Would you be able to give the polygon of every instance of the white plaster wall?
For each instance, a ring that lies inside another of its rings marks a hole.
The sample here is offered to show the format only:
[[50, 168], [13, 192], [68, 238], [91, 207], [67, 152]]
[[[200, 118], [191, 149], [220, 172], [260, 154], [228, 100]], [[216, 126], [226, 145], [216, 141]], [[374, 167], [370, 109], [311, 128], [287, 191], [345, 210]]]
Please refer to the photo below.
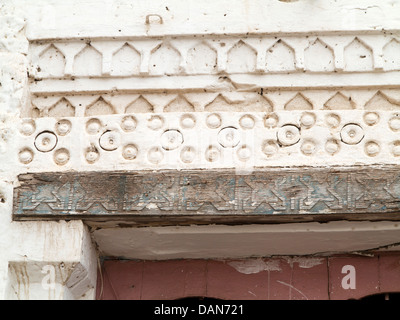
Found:
[[[398, 29], [400, 24], [398, 14], [400, 5], [397, 1], [389, 0], [376, 1], [372, 0], [349, 1], [345, 0], [300, 0], [296, 2], [287, 2], [276, 0], [222, 0], [218, 1], [208, 0], [197, 1], [157, 0], [150, 1], [142, 0], [133, 1], [129, 0], [121, 0], [81, 1], [39, 0], [34, 2], [27, 0], [18, 0], [22, 10], [29, 14], [27, 33], [28, 39], [53, 38], [60, 37], [67, 38], [117, 36], [181, 35], [186, 34], [264, 33], [299, 32], [311, 33], [315, 31], [382, 30]], [[158, 15], [162, 17], [163, 23], [159, 24], [158, 19], [154, 19], [155, 23], [150, 27], [145, 24], [147, 15]]]

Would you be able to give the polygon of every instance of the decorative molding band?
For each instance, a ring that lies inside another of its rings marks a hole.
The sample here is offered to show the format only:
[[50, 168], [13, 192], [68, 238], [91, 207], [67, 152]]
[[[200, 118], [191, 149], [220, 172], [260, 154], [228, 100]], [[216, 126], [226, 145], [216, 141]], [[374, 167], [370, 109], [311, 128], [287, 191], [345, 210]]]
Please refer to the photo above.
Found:
[[379, 111], [395, 111], [400, 110], [400, 89], [384, 89], [350, 89], [300, 90], [278, 90], [274, 91], [261, 89], [257, 91], [233, 91], [225, 90], [213, 92], [204, 92], [190, 91], [166, 93], [158, 93], [154, 92], [123, 94], [112, 93], [96, 94], [90, 95], [86, 94], [44, 95], [31, 95], [31, 103], [22, 113], [22, 117], [77, 117], [113, 114], [129, 114], [181, 112], [273, 112], [297, 110], [356, 110]]
[[17, 143], [12, 147], [16, 149], [15, 160], [25, 172], [39, 172], [48, 171], [89, 170], [103, 170], [234, 169], [238, 171], [252, 172], [258, 168], [291, 166], [295, 167], [308, 166], [342, 166], [384, 164], [398, 164], [400, 153], [400, 117], [397, 111], [336, 110], [316, 111], [291, 110], [276, 112], [188, 112], [145, 113], [82, 117], [58, 118], [52, 117], [20, 120]]
[[30, 74], [35, 80], [48, 79], [76, 79], [82, 77], [96, 78], [101, 77], [113, 78], [139, 76], [184, 75], [235, 74], [247, 73], [255, 74], [320, 73], [329, 73], [373, 72], [400, 70], [400, 38], [399, 34], [381, 33], [382, 34], [324, 35], [300, 36], [296, 35], [278, 36], [211, 36], [164, 38], [151, 38], [116, 40], [80, 40], [31, 41], [30, 45], [31, 67]]
[[351, 73], [346, 75], [337, 73], [325, 74], [309, 74], [305, 73], [293, 74], [270, 74], [266, 75], [244, 74], [239, 74], [226, 76], [216, 75], [176, 76], [153, 77], [109, 78], [99, 78], [93, 79], [85, 78], [53, 80], [55, 79], [46, 79], [30, 83], [30, 93], [37, 95], [68, 94], [96, 94], [100, 92], [106, 93], [156, 92], [179, 91], [200, 91], [213, 92], [223, 90], [235, 90], [239, 91], [258, 90], [262, 88], [266, 90], [282, 90], [333, 89], [339, 90], [343, 88], [351, 89], [366, 88], [380, 89], [398, 88], [400, 84], [400, 72], [394, 71], [377, 73]]
[[14, 219], [42, 217], [46, 216], [69, 219], [86, 217], [109, 218], [118, 216], [153, 215], [173, 216], [186, 215], [252, 215], [256, 216], [265, 215], [344, 214], [375, 214], [396, 213], [400, 208], [400, 174], [398, 168], [353, 167], [336, 169], [319, 169], [313, 168], [301, 169], [257, 171], [250, 175], [239, 175], [232, 172], [211, 171], [181, 172], [172, 171], [160, 173], [146, 172], [122, 173], [118, 172], [74, 173], [51, 173], [29, 174], [19, 176], [20, 186], [14, 190]]

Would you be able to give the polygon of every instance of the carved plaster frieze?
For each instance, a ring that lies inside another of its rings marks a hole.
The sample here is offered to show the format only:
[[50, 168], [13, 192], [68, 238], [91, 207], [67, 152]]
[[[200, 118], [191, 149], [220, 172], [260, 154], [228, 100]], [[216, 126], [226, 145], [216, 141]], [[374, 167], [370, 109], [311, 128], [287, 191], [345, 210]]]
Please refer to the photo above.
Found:
[[29, 55], [31, 62], [29, 74], [31, 80], [30, 92], [35, 95], [116, 93], [127, 92], [167, 92], [172, 90], [217, 92], [222, 91], [247, 91], [253, 89], [285, 90], [328, 89], [390, 88], [400, 85], [400, 59], [397, 53], [400, 49], [400, 39], [397, 33], [370, 33], [356, 34], [325, 34], [308, 36], [291, 34], [275, 36], [200, 36], [168, 38], [143, 38], [99, 40], [94, 39], [68, 40], [62, 39], [43, 41], [31, 41]]
[[366, 72], [382, 70], [400, 70], [400, 59], [397, 53], [400, 47], [399, 34], [372, 32], [364, 34], [344, 34], [298, 35], [292, 34], [274, 36], [270, 35], [260, 36], [242, 35], [236, 36], [200, 36], [167, 38], [143, 38], [100, 40], [83, 39], [77, 40], [32, 41], [30, 50], [32, 61], [32, 72], [36, 79], [83, 77], [112, 77], [176, 75], [193, 75], [227, 73], [267, 73], [318, 72], [328, 73], [335, 72]]
[[32, 95], [30, 104], [23, 111], [23, 116], [30, 117], [78, 117], [99, 115], [183, 112], [274, 112], [298, 110], [335, 110], [339, 112], [349, 110], [384, 111], [393, 111], [400, 110], [400, 89], [334, 89], [328, 88], [324, 90], [270, 90], [261, 88], [256, 91], [249, 91], [223, 90], [212, 92], [184, 91], [161, 93], [150, 92], [140, 93], [109, 93], [85, 95], [86, 94], [75, 95], [71, 93], [63, 95]]
[[57, 118], [51, 117], [33, 119], [27, 118], [21, 119], [19, 125], [16, 161], [27, 172], [81, 170], [127, 170], [194, 169], [198, 168], [209, 169], [225, 168], [249, 171], [267, 167], [342, 166], [361, 164], [397, 164], [400, 156], [400, 114], [394, 111], [340, 110], [312, 111], [293, 110], [277, 112], [194, 112], [144, 113], [102, 116]]

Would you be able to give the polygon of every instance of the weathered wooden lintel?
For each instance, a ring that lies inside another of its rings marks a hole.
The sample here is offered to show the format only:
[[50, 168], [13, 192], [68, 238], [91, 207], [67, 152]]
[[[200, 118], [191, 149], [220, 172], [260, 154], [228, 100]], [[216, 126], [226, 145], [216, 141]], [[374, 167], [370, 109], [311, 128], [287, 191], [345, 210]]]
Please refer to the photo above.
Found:
[[258, 223], [276, 223], [343, 220], [400, 220], [400, 171], [396, 166], [386, 167], [370, 167], [324, 168], [272, 169], [255, 171], [251, 174], [237, 174], [233, 171], [198, 171], [130, 172], [38, 173], [19, 175], [20, 186], [15, 189], [13, 215], [14, 220], [38, 220], [81, 219], [93, 223], [103, 223], [114, 221], [116, 225], [179, 225], [212, 223], [235, 224]]

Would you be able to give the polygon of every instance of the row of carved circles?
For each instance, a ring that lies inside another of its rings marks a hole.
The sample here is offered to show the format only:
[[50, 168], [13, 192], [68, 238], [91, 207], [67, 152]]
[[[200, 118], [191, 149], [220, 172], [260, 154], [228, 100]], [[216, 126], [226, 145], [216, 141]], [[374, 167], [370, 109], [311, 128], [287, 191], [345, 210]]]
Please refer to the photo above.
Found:
[[[298, 123], [302, 128], [309, 129], [315, 125], [317, 118], [316, 114], [312, 112], [303, 112], [300, 117]], [[257, 123], [257, 118], [249, 114], [244, 114], [238, 121], [238, 125], [243, 129], [253, 129]], [[209, 129], [217, 129], [221, 127], [223, 122], [221, 114], [213, 113], [206, 117], [206, 124]], [[162, 128], [166, 121], [162, 116], [154, 115], [149, 118], [147, 122], [148, 129], [157, 130]], [[180, 126], [184, 129], [190, 129], [195, 127], [196, 123], [196, 117], [191, 114], [183, 114], [180, 119]], [[269, 113], [264, 116], [263, 120], [265, 128], [276, 128], [280, 121], [279, 116], [275, 113]], [[137, 122], [136, 118], [133, 116], [126, 116], [122, 119], [121, 128], [127, 132], [132, 131], [136, 128]], [[381, 119], [377, 112], [365, 112], [363, 118], [366, 125], [371, 126], [377, 125]], [[332, 128], [337, 128], [341, 123], [341, 119], [339, 115], [334, 113], [330, 113], [325, 116], [325, 123]], [[396, 132], [400, 130], [400, 115], [395, 114], [388, 120], [388, 125], [391, 130]], [[89, 120], [87, 129], [89, 134], [96, 134], [101, 127], [101, 123], [98, 119]], [[91, 121], [95, 123], [94, 127], [90, 126]]]
[[[217, 129], [221, 127], [223, 123], [221, 114], [213, 113], [206, 117], [205, 122], [209, 129]], [[147, 121], [147, 127], [152, 130], [159, 130], [167, 123], [163, 116], [153, 115]], [[243, 129], [253, 129], [256, 124], [257, 118], [249, 114], [244, 114], [238, 121], [238, 125]], [[191, 114], [185, 114], [180, 117], [180, 127], [184, 129], [191, 129], [195, 127], [197, 120], [195, 115]], [[134, 116], [129, 115], [123, 118], [120, 125], [124, 132], [134, 131], [138, 122]], [[103, 126], [100, 120], [92, 117], [87, 123], [86, 128], [87, 133], [93, 135], [98, 134]], [[304, 112], [300, 119], [300, 125], [306, 128], [310, 128], [316, 123], [316, 116], [314, 113]], [[264, 125], [268, 128], [275, 128], [279, 122], [279, 117], [274, 113], [265, 115], [264, 120]]]
[[[378, 112], [369, 111], [364, 113], [363, 118], [364, 123], [368, 126], [373, 126], [377, 125], [380, 121], [380, 116]], [[334, 113], [330, 113], [325, 117], [325, 121], [328, 126], [328, 127], [335, 128], [339, 127], [341, 123], [341, 119], [339, 115]], [[394, 113], [389, 119], [387, 124], [391, 131], [396, 132], [400, 131], [400, 114]]]
[[[151, 147], [147, 153], [147, 158], [150, 163], [157, 164], [163, 161], [165, 154], [165, 149], [158, 147]], [[272, 157], [278, 154], [280, 147], [276, 140], [266, 140], [262, 145], [262, 152], [268, 157]], [[180, 158], [182, 162], [188, 164], [193, 162], [197, 156], [196, 148], [192, 146], [184, 146], [180, 153]], [[70, 152], [65, 148], [55, 149], [53, 156], [53, 160], [58, 165], [65, 165], [70, 160]], [[122, 155], [125, 160], [134, 160], [138, 157], [139, 149], [135, 144], [129, 143], [122, 148]], [[206, 150], [204, 155], [207, 162], [217, 162], [221, 157], [221, 149], [214, 145], [210, 145]], [[381, 152], [381, 147], [379, 143], [375, 141], [367, 141], [364, 145], [364, 153], [370, 157], [376, 156]], [[317, 149], [317, 142], [307, 139], [301, 144], [300, 149], [303, 154], [307, 156], [313, 155]], [[100, 153], [98, 149], [92, 145], [85, 150], [85, 159], [90, 164], [95, 163], [100, 157]], [[240, 161], [248, 161], [252, 155], [252, 151], [250, 147], [246, 145], [240, 145], [235, 152]], [[31, 148], [25, 147], [19, 153], [19, 161], [23, 164], [29, 164], [34, 159], [34, 152]], [[333, 155], [340, 151], [340, 141], [333, 139], [328, 139], [325, 144], [325, 151], [329, 154]], [[396, 157], [400, 156], [400, 139], [391, 143], [391, 152]]]
[[[37, 150], [44, 153], [52, 151], [56, 148], [58, 137], [67, 135], [71, 131], [72, 123], [66, 119], [62, 119], [55, 124], [54, 131], [44, 130], [35, 137], [34, 145]], [[277, 129], [277, 141], [271, 140], [264, 144], [263, 151], [268, 156], [275, 154], [280, 146], [292, 146], [300, 141], [300, 128], [292, 124], [286, 124]], [[359, 144], [364, 137], [364, 131], [360, 125], [354, 123], [350, 123], [343, 126], [340, 132], [341, 142], [350, 145]], [[240, 143], [240, 134], [238, 128], [231, 126], [220, 129], [217, 138], [219, 145], [225, 148], [234, 148]], [[182, 133], [176, 129], [169, 129], [162, 133], [160, 141], [162, 149], [168, 151], [176, 149], [182, 145], [184, 141]], [[121, 135], [118, 131], [106, 130], [99, 139], [99, 144], [102, 149], [108, 151], [116, 150], [121, 143]], [[57, 165], [64, 165], [69, 161], [70, 155], [66, 148], [61, 148], [54, 151], [54, 160]], [[86, 129], [89, 134], [98, 134], [104, 127], [99, 119], [93, 118], [86, 122]], [[32, 135], [36, 129], [35, 121], [31, 119], [23, 120], [19, 131], [25, 136]], [[138, 122], [134, 116], [125, 116], [121, 122], [121, 128], [127, 132], [135, 130]], [[316, 149], [317, 143], [311, 139], [306, 139], [302, 142], [301, 150], [304, 155], [313, 155]], [[306, 111], [300, 118], [301, 127], [309, 128], [315, 124], [316, 118], [315, 114]], [[124, 147], [122, 154], [125, 159], [130, 160], [135, 159], [138, 153], [138, 147], [134, 144], [129, 144]], [[222, 121], [219, 114], [214, 113], [207, 116], [206, 123], [209, 128], [216, 129], [221, 127]], [[374, 156], [380, 153], [380, 144], [375, 141], [367, 141], [365, 145], [365, 153], [369, 156]], [[239, 124], [242, 128], [249, 129], [254, 127], [256, 119], [251, 115], [244, 115], [239, 119]], [[277, 113], [269, 113], [264, 118], [264, 125], [269, 128], [274, 128], [278, 125], [279, 119]], [[336, 154], [340, 148], [340, 141], [330, 138], [325, 145], [325, 150], [330, 154]], [[179, 121], [184, 128], [193, 128], [197, 122], [192, 114], [184, 114]], [[34, 152], [29, 147], [20, 151], [20, 162], [28, 165], [33, 159]], [[155, 130], [162, 128], [165, 120], [159, 116], [152, 116], [148, 121], [148, 128]], [[325, 119], [327, 125], [332, 128], [337, 128], [340, 124], [341, 120], [339, 115], [330, 112]], [[369, 127], [375, 125], [380, 121], [379, 115], [375, 112], [366, 112], [363, 118]], [[150, 149], [148, 158], [150, 162], [157, 163], [163, 158], [161, 149], [157, 147]], [[400, 131], [400, 115], [394, 113], [388, 122], [389, 128], [395, 132]], [[96, 162], [100, 153], [91, 146], [86, 152], [86, 160], [90, 163]], [[250, 158], [251, 152], [249, 146], [241, 146], [237, 152], [240, 159]], [[182, 152], [183, 161], [188, 163], [195, 147], [187, 147]], [[392, 153], [396, 156], [400, 156], [400, 143], [396, 140], [392, 144]], [[214, 147], [210, 147], [207, 152], [206, 159], [214, 159], [217, 152]]]
[[[157, 146], [150, 148], [147, 153], [147, 159], [150, 163], [154, 164], [158, 164], [162, 162], [166, 156], [165, 153], [167, 150]], [[184, 146], [180, 152], [180, 158], [182, 162], [188, 164], [193, 162], [197, 156], [197, 152], [195, 147], [191, 146]], [[137, 158], [138, 154], [138, 147], [134, 144], [126, 144], [122, 149], [122, 155], [125, 160], [133, 160]], [[220, 159], [221, 155], [221, 150], [216, 146], [209, 146], [206, 150], [204, 154], [205, 158], [208, 162], [215, 162]], [[100, 153], [96, 147], [92, 145], [86, 149], [85, 156], [88, 163], [92, 164], [96, 162], [100, 157]], [[251, 156], [251, 151], [249, 147], [245, 145], [238, 148], [237, 153], [239, 160], [243, 161], [247, 161]]]
[[[271, 157], [277, 155], [280, 147], [276, 140], [265, 140], [262, 146], [262, 151], [267, 157]], [[318, 148], [318, 143], [314, 140], [310, 139], [306, 139], [301, 143], [300, 150], [304, 155], [309, 156], [315, 154]], [[378, 155], [381, 150], [381, 146], [378, 141], [370, 140], [365, 142], [364, 147], [364, 151], [366, 155], [370, 157], [374, 157]], [[341, 141], [337, 139], [331, 138], [326, 141], [324, 146], [324, 150], [329, 154], [333, 156], [339, 152], [341, 148]], [[397, 140], [390, 143], [390, 146], [392, 155], [397, 157], [400, 156], [400, 140]]]
[[[61, 166], [66, 164], [69, 162], [70, 158], [70, 153], [68, 149], [64, 148], [60, 148], [53, 151], [53, 159], [56, 164]], [[26, 165], [32, 162], [34, 158], [35, 153], [36, 152], [31, 149], [33, 148], [26, 147], [21, 150], [20, 151], [18, 155], [19, 160], [22, 164], [26, 164]]]
[[[166, 150], [158, 146], [154, 146], [149, 149], [147, 153], [147, 160], [153, 164], [158, 164], [162, 162], [166, 156]], [[278, 155], [280, 147], [276, 140], [265, 140], [261, 147], [262, 151], [268, 158]], [[193, 162], [198, 155], [195, 147], [191, 146], [185, 146], [181, 149], [179, 157], [182, 162], [188, 164]], [[210, 145], [206, 150], [204, 154], [205, 160], [212, 163], [221, 159], [222, 155], [222, 151], [220, 147], [215, 145]], [[304, 155], [309, 156], [313, 155], [318, 150], [318, 144], [312, 140], [307, 139], [300, 145], [300, 150]], [[134, 144], [128, 144], [123, 147], [122, 151], [122, 155], [125, 160], [135, 160], [139, 152], [138, 147]], [[251, 147], [247, 145], [240, 145], [236, 150], [236, 155], [239, 160], [244, 162], [249, 160], [253, 153]], [[367, 141], [364, 145], [365, 154], [370, 157], [377, 156], [381, 150], [379, 143], [375, 141]], [[330, 139], [326, 141], [324, 148], [326, 152], [332, 156], [340, 151], [340, 141], [336, 139]], [[89, 163], [94, 163], [99, 159], [100, 154], [96, 148], [89, 147], [85, 156]], [[391, 147], [392, 154], [395, 156], [400, 156], [400, 140], [392, 142]]]
[[[130, 132], [135, 130], [137, 126], [138, 121], [135, 116], [130, 115], [126, 115], [128, 116], [123, 117], [120, 124], [121, 128], [124, 132]], [[93, 135], [98, 134], [101, 130], [103, 126], [102, 122], [98, 118], [93, 118], [88, 120], [86, 124], [86, 130], [88, 134]], [[165, 124], [165, 120], [162, 116], [154, 115], [147, 120], [147, 127], [152, 130], [158, 130], [162, 128]], [[186, 114], [180, 117], [180, 124], [182, 128], [186, 129], [190, 129], [194, 127], [196, 123], [196, 117], [190, 114]]]
[[[303, 112], [299, 120], [299, 125], [303, 128], [311, 128], [316, 122], [316, 114], [312, 112]], [[70, 121], [66, 119], [62, 119], [55, 124], [54, 131], [60, 136], [67, 135], [71, 130], [72, 125]], [[129, 132], [135, 130], [138, 120], [133, 116], [129, 115], [122, 118], [120, 125], [125, 132]], [[221, 128], [222, 123], [222, 118], [220, 114], [216, 113], [212, 113], [206, 117], [206, 124], [208, 128], [213, 129]], [[86, 122], [86, 129], [87, 133], [93, 135], [99, 133], [103, 126], [99, 119], [93, 118]], [[257, 118], [249, 114], [245, 114], [238, 121], [239, 126], [243, 129], [253, 129], [256, 123]], [[36, 125], [34, 119], [25, 119], [21, 125], [20, 131], [23, 135], [28, 136], [32, 134], [36, 131]], [[154, 130], [158, 130], [162, 128], [166, 121], [162, 116], [154, 115], [148, 119], [147, 124], [148, 128]], [[196, 117], [192, 114], [185, 114], [180, 117], [180, 126], [184, 129], [190, 129], [195, 127], [196, 123]], [[279, 116], [275, 113], [270, 113], [265, 115], [263, 119], [265, 128], [274, 128], [278, 126], [279, 121]], [[365, 112], [363, 118], [364, 122], [369, 126], [373, 126], [379, 123], [380, 117], [377, 112]], [[325, 121], [328, 126], [332, 128], [336, 128], [341, 124], [341, 119], [339, 115], [334, 113], [330, 113], [325, 116]], [[391, 130], [396, 132], [400, 130], [400, 114], [395, 114], [388, 120], [388, 125]]]
[[[333, 155], [339, 152], [340, 148], [340, 142], [349, 145], [357, 145], [364, 139], [365, 135], [363, 128], [359, 125], [354, 123], [350, 123], [343, 126], [340, 132], [340, 141], [333, 138], [327, 140], [325, 144], [325, 151], [330, 154]], [[300, 130], [297, 126], [288, 124], [281, 127], [277, 133], [277, 142], [282, 146], [290, 146], [299, 142], [301, 137]], [[373, 157], [379, 154], [381, 150], [381, 147], [379, 142], [373, 140], [365, 141], [364, 150], [367, 156]], [[302, 142], [300, 149], [303, 154], [307, 155], [311, 155], [315, 153], [318, 143], [312, 139], [305, 138]], [[266, 144], [264, 153], [270, 156], [276, 153], [278, 146], [275, 146], [272, 140]], [[400, 130], [400, 118], [392, 117], [389, 123], [390, 130], [396, 131]], [[400, 155], [400, 146], [397, 140], [391, 143], [392, 149], [392, 153], [395, 157]], [[334, 125], [336, 127], [340, 121], [335, 114], [331, 114], [328, 118], [329, 123]]]
[[[296, 145], [300, 140], [301, 136], [299, 128], [294, 125], [288, 124], [281, 127], [277, 132], [277, 139], [265, 141], [262, 149], [265, 154], [270, 157], [277, 153], [280, 147]], [[164, 151], [169, 151], [177, 149], [185, 142], [182, 133], [176, 129], [170, 129], [163, 132], [160, 139], [161, 147], [154, 147], [149, 150], [148, 155], [148, 160], [153, 163], [159, 163], [164, 157]], [[363, 130], [358, 124], [347, 124], [342, 129], [340, 133], [341, 137], [341, 141], [332, 138], [327, 140], [325, 144], [325, 151], [329, 154], [333, 155], [339, 152], [341, 142], [350, 145], [355, 145], [361, 142], [365, 136]], [[228, 126], [221, 129], [218, 134], [217, 141], [222, 148], [234, 148], [238, 146], [240, 142], [240, 133], [238, 129], [232, 126]], [[100, 138], [100, 145], [102, 149], [109, 151], [117, 149], [121, 138], [119, 132], [106, 131]], [[317, 149], [318, 143], [312, 139], [304, 138], [301, 144], [300, 150], [305, 155], [313, 155]], [[374, 141], [367, 141], [365, 144], [365, 153], [369, 156], [376, 156], [380, 151], [380, 146], [378, 142]], [[125, 159], [130, 160], [135, 159], [138, 152], [137, 146], [132, 144], [124, 147], [122, 154]], [[236, 152], [240, 160], [246, 161], [250, 158], [252, 153], [250, 147], [246, 145], [241, 145]], [[205, 156], [207, 161], [214, 162], [220, 155], [219, 147], [209, 146]], [[181, 159], [186, 163], [192, 162], [189, 160], [194, 158], [194, 147], [186, 147], [181, 154]], [[400, 150], [399, 143], [394, 142], [392, 151], [395, 156], [400, 155]]]
[[[57, 122], [54, 127], [54, 131], [60, 136], [64, 136], [68, 134], [71, 130], [72, 126], [72, 122], [67, 119], [62, 119], [58, 121]], [[21, 124], [20, 127], [20, 133], [24, 135], [25, 136], [29, 136], [33, 134], [36, 130], [36, 122], [32, 119], [24, 119]]]

